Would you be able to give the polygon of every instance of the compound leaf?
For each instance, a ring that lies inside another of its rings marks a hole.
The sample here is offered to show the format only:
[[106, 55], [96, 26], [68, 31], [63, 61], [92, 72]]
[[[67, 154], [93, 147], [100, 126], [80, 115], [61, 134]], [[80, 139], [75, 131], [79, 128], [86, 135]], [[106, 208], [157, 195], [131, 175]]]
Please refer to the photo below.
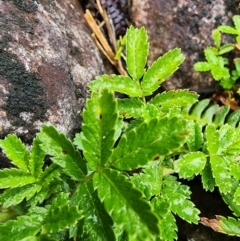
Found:
[[83, 118], [84, 122], [82, 128], [83, 133], [84, 137], [82, 140], [83, 150], [84, 156], [92, 170], [96, 170], [100, 167], [104, 166], [108, 160], [111, 154], [114, 143], [115, 131], [118, 117], [117, 112], [117, 104], [112, 93], [108, 92], [105, 88], [101, 93], [93, 92], [91, 98], [87, 102], [86, 109], [83, 113]]
[[108, 89], [109, 91], [113, 91], [125, 94], [131, 97], [142, 97], [142, 91], [139, 82], [133, 80], [129, 77], [128, 76], [124, 76], [110, 75], [112, 76], [103, 75], [95, 78], [97, 79], [93, 81], [88, 84], [88, 87], [93, 91], [97, 91], [103, 89]]
[[206, 162], [206, 156], [204, 153], [200, 152], [191, 152], [187, 154], [182, 156], [180, 159], [175, 162], [174, 161], [174, 165], [177, 173], [178, 172], [181, 178], [190, 178], [198, 174], [204, 169]]
[[11, 162], [19, 168], [27, 171], [28, 169], [28, 152], [26, 148], [19, 138], [15, 135], [13, 134], [9, 134], [5, 139], [1, 140], [0, 141], [0, 146], [3, 150], [3, 151]]
[[123, 226], [130, 235], [134, 235], [144, 240], [148, 237], [149, 231], [154, 234], [159, 234], [158, 219], [152, 211], [150, 206], [148, 202], [144, 201], [141, 192], [133, 187], [131, 182], [127, 180], [127, 178], [119, 172], [115, 170], [109, 169], [105, 169], [99, 173], [95, 173], [93, 178], [93, 182], [94, 188], [97, 188], [99, 197], [104, 203], [105, 208], [111, 215], [116, 224]]
[[126, 37], [126, 61], [127, 69], [129, 74], [133, 79], [134, 80], [139, 80], [143, 75], [145, 71], [145, 67], [147, 59], [148, 52], [149, 50], [148, 37], [146, 31], [143, 27], [139, 29], [135, 29], [133, 26], [129, 26], [131, 27], [127, 30]]
[[120, 140], [118, 146], [114, 150], [110, 160], [113, 165], [119, 169], [128, 170], [134, 169], [144, 165], [148, 162], [152, 160], [159, 155], [165, 155], [180, 147], [181, 144], [185, 141], [188, 134], [187, 129], [186, 121], [184, 119], [175, 117], [171, 118], [164, 117], [160, 119], [154, 118], [148, 123], [144, 122], [139, 124], [137, 127], [130, 130], [123, 135]]
[[182, 54], [181, 55], [181, 50], [176, 48], [176, 49], [171, 50], [163, 55], [163, 56], [157, 59], [148, 69], [144, 75], [143, 80], [141, 83], [141, 85], [143, 92], [144, 96], [146, 96], [151, 95], [154, 91], [158, 89], [160, 84], [168, 77], [174, 73], [178, 68], [181, 63], [183, 62], [184, 58]]
[[70, 140], [68, 140], [64, 134], [60, 133], [52, 126], [43, 126], [42, 130], [41, 131], [38, 135], [38, 137], [41, 142], [41, 147], [44, 151], [47, 154], [51, 156], [52, 161], [58, 165], [63, 168], [63, 170], [67, 175], [71, 176], [73, 180], [82, 180], [84, 177], [87, 171], [86, 169], [86, 165], [82, 158], [80, 154], [74, 147]]
[[84, 216], [84, 224], [83, 228], [86, 233], [88, 233], [91, 240], [108, 241], [114, 241], [115, 239], [113, 228], [113, 222], [111, 218], [104, 208], [97, 194], [97, 191], [94, 191], [93, 187], [92, 182], [87, 182], [79, 185], [77, 190], [71, 200], [71, 203], [79, 205], [82, 209], [82, 213]]

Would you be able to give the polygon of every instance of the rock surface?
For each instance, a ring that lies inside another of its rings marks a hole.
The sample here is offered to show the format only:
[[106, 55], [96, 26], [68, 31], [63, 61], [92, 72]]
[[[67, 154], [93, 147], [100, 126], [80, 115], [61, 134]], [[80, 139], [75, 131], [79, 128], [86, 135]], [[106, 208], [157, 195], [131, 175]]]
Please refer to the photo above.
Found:
[[16, 133], [25, 142], [30, 142], [39, 128], [45, 123], [53, 124], [57, 129], [71, 136], [75, 130], [80, 127], [80, 114], [87, 96], [86, 84], [96, 76], [103, 73], [104, 69], [101, 56], [96, 46], [91, 37], [91, 33], [84, 18], [82, 9], [78, 0], [54, 0], [50, 1], [42, 0], [35, 1], [25, 0], [19, 0], [3, 1], [0, 1], [0, 46], [0, 139], [9, 133]]
[[221, 24], [232, 24], [231, 18], [235, 14], [239, 13], [238, 8], [239, 1], [233, 0], [194, 0], [196, 1], [188, 0], [132, 0], [132, 18], [134, 25], [138, 27], [145, 26], [149, 34], [150, 46], [150, 55], [148, 63], [149, 65], [161, 55], [169, 50], [177, 47], [181, 48], [186, 59], [178, 71], [174, 76], [164, 83], [164, 87], [167, 89], [188, 88], [202, 92], [210, 91], [215, 82], [212, 79], [209, 74], [198, 73], [193, 70], [193, 65], [195, 62], [203, 59], [203, 50], [204, 48], [213, 44], [211, 36], [212, 30]]

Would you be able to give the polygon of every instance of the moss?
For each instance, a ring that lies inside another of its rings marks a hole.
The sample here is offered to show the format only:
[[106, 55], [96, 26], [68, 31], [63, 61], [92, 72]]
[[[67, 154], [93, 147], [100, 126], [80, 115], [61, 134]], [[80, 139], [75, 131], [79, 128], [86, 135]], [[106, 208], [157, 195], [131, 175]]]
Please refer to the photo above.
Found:
[[[12, 54], [10, 54], [2, 49], [0, 49], [0, 75], [11, 83], [10, 91], [7, 102], [5, 103], [4, 108], [7, 112], [8, 117], [12, 122], [18, 126], [22, 126], [20, 125], [25, 123], [19, 123], [21, 120], [19, 116], [21, 112], [31, 112], [33, 115], [33, 119], [38, 120], [43, 120], [47, 109], [44, 99], [44, 91], [43, 87], [39, 83], [40, 79], [33, 73], [27, 72], [24, 66], [18, 61], [17, 57]], [[3, 41], [0, 45], [4, 46]]]

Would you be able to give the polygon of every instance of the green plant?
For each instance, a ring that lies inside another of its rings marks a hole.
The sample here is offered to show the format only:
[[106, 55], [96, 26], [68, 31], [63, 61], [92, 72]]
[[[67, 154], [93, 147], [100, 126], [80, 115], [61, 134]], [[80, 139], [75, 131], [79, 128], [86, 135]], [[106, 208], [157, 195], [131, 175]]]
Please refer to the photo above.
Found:
[[[29, 151], [15, 135], [9, 135], [0, 142], [0, 146], [15, 168], [0, 170], [0, 203], [1, 207], [0, 222], [0, 240], [38, 241], [43, 240], [120, 240], [153, 240], [170, 241], [177, 238], [175, 215], [191, 223], [197, 224], [199, 220], [199, 211], [190, 200], [190, 191], [188, 186], [182, 184], [175, 174], [182, 178], [190, 179], [197, 175], [201, 175], [204, 189], [212, 191], [217, 186], [223, 197], [238, 218], [239, 214], [239, 160], [240, 128], [221, 121], [226, 115], [216, 115], [216, 108], [210, 110], [208, 115], [217, 116], [217, 124], [209, 118], [206, 128], [202, 130], [202, 110], [208, 106], [196, 107], [191, 113], [190, 109], [197, 101], [198, 95], [187, 90], [168, 91], [152, 96], [166, 78], [175, 72], [184, 59], [179, 49], [171, 50], [155, 61], [149, 68], [145, 69], [149, 46], [146, 30], [130, 27], [127, 32], [126, 41], [126, 63], [129, 76], [105, 75], [98, 77], [88, 85], [92, 95], [87, 101], [83, 116], [82, 130], [72, 142], [51, 126], [44, 126], [37, 135]], [[232, 218], [226, 219], [222, 217], [221, 231], [229, 233], [229, 226], [239, 225], [239, 221]], [[128, 97], [120, 99], [114, 96], [114, 92], [120, 92]], [[53, 162], [45, 168], [44, 162], [47, 155]], [[240, 235], [239, 231], [235, 228], [233, 235]], [[240, 117], [235, 113], [235, 119]]]
[[[205, 48], [204, 52], [206, 61], [201, 62], [197, 62], [194, 66], [195, 71], [210, 71], [215, 81], [220, 81], [220, 85], [225, 89], [231, 89], [236, 86], [236, 82], [240, 76], [240, 58], [234, 58], [233, 63], [234, 67], [230, 67], [231, 63], [229, 63], [229, 59], [223, 56], [223, 55], [232, 51], [235, 49], [239, 49], [240, 45], [240, 16], [238, 15], [233, 16], [234, 28], [226, 25], [222, 25], [217, 28], [213, 32], [212, 36], [216, 47], [209, 47]], [[222, 40], [221, 33], [236, 35], [236, 43], [230, 43], [222, 45]]]

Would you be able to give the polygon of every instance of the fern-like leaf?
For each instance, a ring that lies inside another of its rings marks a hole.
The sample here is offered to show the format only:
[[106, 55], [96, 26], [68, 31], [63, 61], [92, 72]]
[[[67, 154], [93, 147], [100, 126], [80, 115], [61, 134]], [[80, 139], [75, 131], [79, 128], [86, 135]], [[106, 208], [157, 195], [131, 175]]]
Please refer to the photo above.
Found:
[[10, 134], [5, 138], [6, 139], [0, 140], [0, 146], [3, 150], [3, 151], [6, 155], [11, 161], [12, 163], [21, 169], [28, 171], [28, 152], [26, 148], [19, 138], [16, 135]]
[[138, 127], [126, 132], [126, 134], [122, 136], [117, 147], [115, 148], [111, 157], [111, 163], [116, 167], [125, 170], [129, 170], [137, 168], [144, 165], [148, 162], [152, 160], [158, 155], [165, 155], [178, 148], [185, 141], [188, 134], [186, 122], [180, 118], [168, 118], [166, 117], [159, 120], [158, 118], [153, 119], [148, 123], [144, 122], [139, 124]]
[[83, 150], [84, 156], [88, 162], [88, 164], [92, 170], [96, 170], [100, 167], [104, 166], [108, 160], [111, 154], [112, 149], [114, 144], [115, 131], [118, 117], [116, 109], [117, 109], [115, 100], [112, 93], [107, 91], [108, 90], [103, 90], [101, 93], [97, 92], [93, 92], [91, 98], [87, 102], [86, 109], [83, 113], [83, 118], [84, 122], [82, 128], [84, 137], [82, 140]]
[[38, 135], [38, 137], [41, 142], [41, 148], [43, 149], [46, 154], [50, 155], [53, 162], [62, 167], [64, 172], [75, 180], [82, 180], [87, 172], [85, 163], [82, 159], [80, 153], [76, 150], [75, 149], [70, 140], [68, 140], [64, 134], [60, 134], [53, 126], [44, 126], [41, 131]]
[[123, 225], [129, 234], [133, 235], [142, 239], [147, 239], [149, 232], [155, 234], [159, 234], [158, 219], [151, 210], [150, 205], [145, 201], [143, 199], [141, 192], [134, 188], [131, 183], [127, 180], [125, 176], [115, 170], [108, 169], [104, 169], [103, 171], [95, 174], [93, 178], [93, 183], [95, 188], [97, 188], [99, 197], [104, 203], [105, 208], [111, 215], [114, 221], [119, 225]]
[[139, 29], [135, 29], [133, 26], [129, 26], [131, 27], [127, 30], [126, 37], [126, 61], [127, 69], [129, 74], [134, 80], [138, 80], [143, 76], [147, 59], [149, 46], [148, 41], [148, 37], [146, 31], [143, 27]]
[[108, 89], [109, 91], [113, 91], [125, 94], [131, 97], [142, 97], [142, 91], [139, 82], [133, 80], [129, 77], [128, 76], [124, 76], [110, 75], [112, 76], [103, 75], [95, 78], [97, 79], [88, 84], [88, 86], [92, 91], [96, 91], [104, 89]]
[[160, 85], [165, 79], [171, 75], [178, 69], [179, 65], [183, 62], [184, 58], [182, 54], [181, 53], [180, 49], [173, 49], [166, 53], [161, 57], [156, 60], [148, 69], [144, 75], [143, 80], [141, 83], [141, 87], [143, 91], [144, 96], [146, 96], [151, 95], [154, 91], [158, 89]]

